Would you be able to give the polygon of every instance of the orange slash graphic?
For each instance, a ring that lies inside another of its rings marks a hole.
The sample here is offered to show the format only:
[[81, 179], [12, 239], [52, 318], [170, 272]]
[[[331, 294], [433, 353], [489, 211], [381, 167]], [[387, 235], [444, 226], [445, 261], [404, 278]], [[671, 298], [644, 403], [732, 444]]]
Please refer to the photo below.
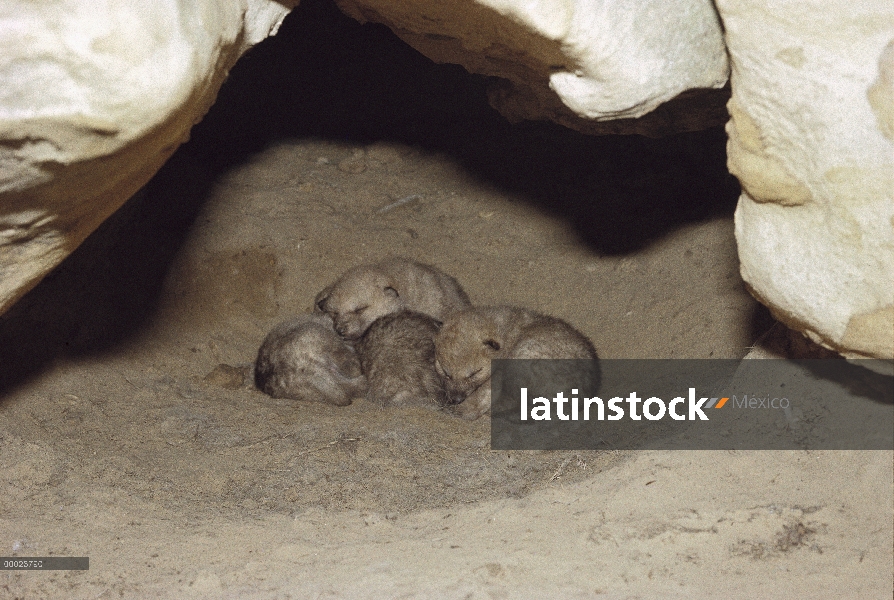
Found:
[[729, 398], [725, 397], [720, 399], [720, 400], [714, 408], [718, 409], [723, 407]]

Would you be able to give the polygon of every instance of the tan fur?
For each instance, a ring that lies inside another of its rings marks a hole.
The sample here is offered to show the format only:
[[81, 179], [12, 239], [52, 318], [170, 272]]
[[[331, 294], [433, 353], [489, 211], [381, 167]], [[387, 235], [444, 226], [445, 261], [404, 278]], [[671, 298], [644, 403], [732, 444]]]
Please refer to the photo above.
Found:
[[408, 311], [400, 311], [376, 320], [356, 344], [360, 355], [361, 365], [369, 383], [368, 399], [384, 406], [413, 404], [430, 405], [443, 405], [445, 401], [443, 385], [434, 367], [435, 346], [434, 340], [439, 328], [438, 322], [426, 315]]
[[455, 279], [434, 267], [403, 258], [392, 258], [374, 264], [362, 265], [351, 269], [317, 295], [315, 302], [316, 309], [330, 315], [334, 322], [336, 331], [347, 340], [357, 340], [376, 319], [403, 310], [410, 310], [430, 316], [441, 321], [454, 311], [470, 306], [469, 298]]
[[366, 391], [366, 381], [362, 373], [359, 359], [353, 348], [336, 334], [330, 317], [320, 312], [297, 317], [276, 326], [266, 337], [259, 350], [255, 366], [255, 381], [258, 388], [272, 397], [324, 402], [341, 406], [350, 404], [354, 398], [363, 397]]
[[476, 419], [489, 410], [491, 405], [490, 364], [491, 359], [595, 359], [597, 355], [592, 343], [582, 334], [562, 320], [521, 308], [506, 306], [476, 307], [457, 312], [445, 321], [436, 339], [436, 370], [444, 379], [448, 394], [448, 401], [458, 405], [456, 413], [467, 419]]

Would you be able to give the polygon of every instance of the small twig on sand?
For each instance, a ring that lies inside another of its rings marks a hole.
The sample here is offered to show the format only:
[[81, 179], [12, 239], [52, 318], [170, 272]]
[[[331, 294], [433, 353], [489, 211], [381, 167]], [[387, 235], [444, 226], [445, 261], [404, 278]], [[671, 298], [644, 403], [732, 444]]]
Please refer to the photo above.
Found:
[[421, 199], [421, 195], [415, 194], [400, 199], [385, 206], [379, 209], [376, 213], [381, 214], [387, 212], [402, 205], [406, 204], [415, 200]]
[[549, 481], [555, 481], [560, 478], [560, 477], [569, 463], [571, 462], [572, 458], [566, 458], [552, 476]]
[[296, 456], [300, 456], [323, 450], [327, 448], [331, 447], [340, 443], [346, 442], [359, 441], [361, 438], [343, 438], [334, 440], [322, 446], [317, 447], [299, 452]]
[[293, 433], [290, 433], [283, 435], [275, 435], [269, 436], [260, 440], [247, 444], [237, 446], [241, 448], [246, 448], [268, 443], [272, 441], [281, 441], [287, 439], [297, 434]]

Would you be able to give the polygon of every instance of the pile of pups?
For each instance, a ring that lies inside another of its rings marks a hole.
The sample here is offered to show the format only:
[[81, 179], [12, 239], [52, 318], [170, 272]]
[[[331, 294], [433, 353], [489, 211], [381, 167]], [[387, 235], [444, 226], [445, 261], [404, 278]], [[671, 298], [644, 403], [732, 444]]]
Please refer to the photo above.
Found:
[[258, 388], [272, 397], [325, 402], [342, 406], [362, 397], [385, 406], [414, 404], [451, 405], [455, 415], [474, 420], [487, 412], [491, 407], [490, 359], [514, 358], [535, 359], [547, 358], [596, 359], [596, 352], [589, 339], [562, 320], [522, 308], [507, 306], [474, 307], [457, 280], [436, 268], [404, 258], [393, 258], [352, 268], [316, 296], [315, 311], [277, 325], [262, 342], [255, 365], [255, 381]]

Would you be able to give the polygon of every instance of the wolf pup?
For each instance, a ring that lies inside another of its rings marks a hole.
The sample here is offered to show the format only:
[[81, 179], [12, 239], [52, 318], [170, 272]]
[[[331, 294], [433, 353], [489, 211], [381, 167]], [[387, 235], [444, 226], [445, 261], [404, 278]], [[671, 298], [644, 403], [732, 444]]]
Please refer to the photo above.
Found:
[[444, 405], [446, 400], [443, 384], [434, 367], [435, 353], [434, 339], [439, 329], [439, 322], [430, 316], [409, 311], [402, 311], [384, 316], [374, 322], [356, 344], [360, 357], [362, 369], [369, 383], [367, 398], [383, 406], [397, 406], [413, 404], [430, 405]]
[[320, 313], [301, 315], [278, 325], [266, 336], [259, 350], [255, 366], [255, 382], [258, 389], [273, 397], [307, 401], [319, 401], [341, 406], [350, 404], [354, 398], [364, 397], [367, 387], [366, 379], [363, 375], [359, 359], [353, 347], [336, 334], [330, 316]]
[[470, 306], [469, 298], [457, 281], [452, 277], [434, 267], [399, 257], [385, 260], [378, 263], [358, 266], [349, 270], [333, 283], [318, 294], [315, 300], [316, 310], [332, 316], [337, 333], [348, 341], [356, 341], [376, 319], [403, 310], [409, 310], [427, 315], [441, 322], [453, 312]]
[[457, 404], [455, 413], [466, 419], [476, 419], [491, 409], [491, 359], [597, 359], [597, 353], [589, 339], [566, 322], [554, 317], [511, 306], [471, 307], [453, 314], [444, 323], [435, 339], [436, 353], [435, 366], [438, 374], [444, 378], [449, 403]]

